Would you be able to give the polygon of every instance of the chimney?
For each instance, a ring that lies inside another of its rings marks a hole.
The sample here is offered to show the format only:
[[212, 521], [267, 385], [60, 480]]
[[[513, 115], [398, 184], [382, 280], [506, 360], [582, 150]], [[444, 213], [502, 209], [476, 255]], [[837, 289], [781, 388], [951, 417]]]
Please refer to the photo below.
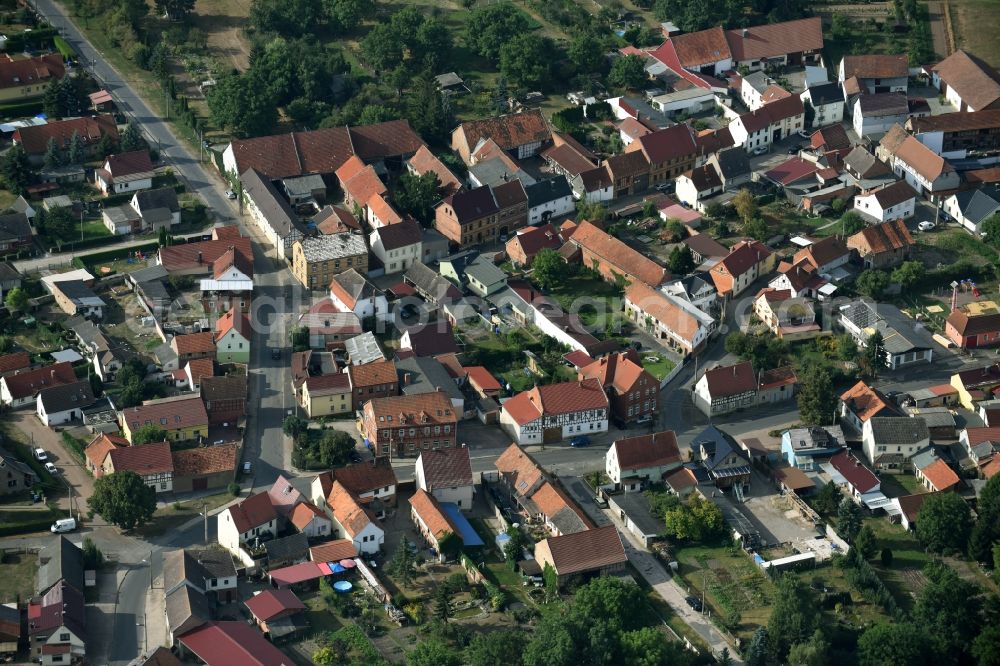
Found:
[[749, 32], [747, 28], [743, 28], [742, 31], [742, 35], [743, 37], [747, 37]]
[[409, 386], [412, 382], [412, 374], [409, 372], [405, 372], [403, 376], [403, 382], [404, 386]]
[[203, 263], [203, 259], [202, 252], [203, 251], [199, 250], [197, 256], [197, 260], [198, 264], [199, 264]]

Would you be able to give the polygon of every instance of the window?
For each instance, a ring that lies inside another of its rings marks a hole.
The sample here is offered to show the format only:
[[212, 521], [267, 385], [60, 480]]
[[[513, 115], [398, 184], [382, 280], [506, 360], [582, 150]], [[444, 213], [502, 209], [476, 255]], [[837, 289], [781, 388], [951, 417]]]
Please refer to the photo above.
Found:
[[167, 488], [167, 484], [165, 483], [160, 483], [160, 489], [161, 491], [165, 491]]
[[63, 632], [59, 634], [59, 641], [62, 642], [66, 642], [71, 640], [71, 636], [69, 632]]

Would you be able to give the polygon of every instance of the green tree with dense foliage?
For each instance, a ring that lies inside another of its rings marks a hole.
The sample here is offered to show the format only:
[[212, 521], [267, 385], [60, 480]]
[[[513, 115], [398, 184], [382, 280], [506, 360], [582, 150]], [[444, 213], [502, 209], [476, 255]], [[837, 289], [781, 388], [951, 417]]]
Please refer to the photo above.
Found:
[[819, 627], [821, 619], [820, 608], [813, 600], [806, 585], [801, 579], [791, 576], [784, 576], [778, 580], [777, 591], [767, 625], [770, 653], [771, 659], [778, 663], [784, 663], [789, 651], [793, 645], [808, 640]]
[[94, 492], [88, 500], [88, 507], [110, 523], [126, 531], [145, 524], [151, 519], [156, 508], [156, 492], [154, 488], [146, 484], [142, 477], [131, 471], [120, 471], [102, 476], [94, 480]]
[[996, 474], [987, 481], [979, 496], [976, 509], [977, 519], [969, 540], [969, 555], [977, 561], [988, 565], [992, 564], [992, 554], [995, 544], [1000, 544], [1000, 474]]
[[415, 649], [406, 654], [406, 666], [462, 666], [461, 653], [455, 650], [437, 638], [421, 641]]
[[837, 405], [838, 397], [834, 390], [832, 378], [828, 369], [822, 365], [814, 364], [799, 369], [797, 374], [799, 382], [799, 391], [797, 395], [797, 404], [802, 422], [806, 425], [830, 425], [834, 419], [834, 411]]
[[602, 72], [606, 62], [604, 50], [601, 40], [589, 31], [576, 34], [571, 40], [567, 49], [567, 56], [575, 71], [581, 74], [592, 74]]
[[146, 142], [142, 136], [141, 130], [138, 125], [134, 120], [130, 120], [120, 135], [120, 147], [123, 152], [137, 151], [146, 148]]
[[767, 666], [767, 661], [769, 653], [769, 638], [768, 631], [766, 626], [759, 626], [754, 633], [747, 648], [746, 657], [746, 662], [747, 666]]
[[905, 261], [892, 271], [891, 277], [891, 281], [900, 284], [903, 288], [908, 289], [912, 288], [922, 279], [926, 272], [926, 269], [922, 263], [918, 261]]
[[501, 50], [504, 45], [510, 43], [515, 37], [527, 33], [531, 26], [529, 17], [512, 3], [503, 2], [481, 6], [472, 11], [465, 23], [465, 43], [477, 54], [495, 62], [499, 60]]
[[691, 494], [685, 503], [667, 511], [663, 519], [666, 526], [667, 533], [679, 540], [696, 542], [711, 541], [721, 538], [726, 533], [726, 526], [725, 519], [718, 505], [696, 494]]
[[635, 55], [625, 55], [615, 59], [607, 76], [608, 83], [616, 88], [633, 89], [639, 88], [648, 80], [643, 59]]
[[829, 655], [830, 649], [830, 644], [821, 629], [817, 629], [808, 640], [794, 644], [790, 649], [787, 660], [788, 666], [828, 666], [831, 662]]
[[437, 174], [432, 171], [428, 171], [420, 176], [406, 171], [400, 177], [393, 198], [397, 210], [400, 214], [413, 216], [416, 220], [425, 225], [430, 224], [434, 217], [434, 206], [441, 198], [439, 190], [440, 182]]
[[842, 236], [848, 237], [857, 233], [867, 227], [865, 220], [857, 213], [853, 211], [849, 211], [840, 217], [840, 223], [841, 227], [840, 231]]
[[453, 129], [454, 117], [446, 97], [441, 92], [429, 70], [426, 70], [415, 79], [411, 88], [405, 99], [404, 112], [415, 132], [430, 141], [444, 142], [449, 133]]
[[29, 301], [28, 296], [26, 291], [20, 287], [14, 287], [7, 292], [4, 302], [9, 311], [23, 313], [27, 311]]
[[494, 666], [501, 664], [508, 666], [521, 666], [522, 662], [521, 653], [524, 648], [525, 639], [524, 634], [519, 631], [508, 629], [502, 629], [495, 631], [477, 633], [471, 641], [465, 650], [465, 659], [469, 666]]
[[972, 656], [975, 660], [977, 666], [1000, 666], [1000, 624], [992, 624], [985, 627], [981, 633], [977, 636], [972, 645], [971, 652]]
[[812, 504], [817, 512], [828, 515], [834, 513], [838, 510], [840, 502], [843, 496], [842, 494], [834, 483], [826, 483], [811, 499]]
[[955, 493], [931, 493], [924, 501], [918, 514], [916, 533], [918, 537], [927, 549], [936, 552], [948, 554], [953, 553], [963, 553], [967, 548], [972, 529], [972, 517], [967, 502]]
[[691, 248], [687, 245], [682, 243], [675, 246], [671, 251], [667, 260], [667, 268], [672, 274], [682, 276], [688, 274], [695, 268], [695, 262]]
[[967, 664], [970, 660], [970, 649], [982, 626], [981, 612], [980, 587], [976, 584], [961, 578], [952, 566], [939, 561], [932, 561], [924, 567], [923, 572], [928, 582], [919, 591], [912, 618], [927, 634], [935, 652], [940, 656], [942, 662], [949, 661]]
[[878, 269], [867, 269], [857, 276], [854, 287], [863, 295], [873, 299], [878, 299], [889, 285], [891, 280], [889, 274], [882, 270]]
[[400, 585], [407, 587], [411, 584], [415, 575], [415, 557], [411, 549], [411, 544], [408, 539], [404, 536], [388, 565], [387, 569], [390, 575], [398, 581]]
[[162, 442], [167, 439], [167, 433], [165, 429], [156, 424], [145, 424], [132, 432], [132, 446], [139, 446], [145, 444]]
[[32, 173], [25, 150], [21, 144], [17, 143], [5, 152], [0, 163], [0, 174], [7, 189], [17, 196], [23, 194], [32, 177]]
[[844, 497], [841, 501], [838, 508], [837, 533], [848, 543], [853, 544], [861, 530], [863, 525], [863, 516], [860, 507], [852, 498]]
[[865, 630], [858, 641], [857, 655], [859, 666], [894, 666], [898, 665], [915, 666], [931, 666], [937, 662], [928, 642], [926, 629], [907, 621], [889, 624], [883, 623], [877, 624]]
[[552, 41], [533, 33], [525, 33], [516, 36], [500, 48], [500, 72], [509, 80], [525, 88], [543, 88], [549, 83], [551, 76], [551, 64], [556, 46]]
[[237, 137], [250, 137], [264, 135], [271, 132], [278, 119], [277, 105], [268, 85], [253, 74], [253, 70], [245, 74], [232, 74], [221, 78], [207, 95], [208, 105], [214, 120], [220, 125], [230, 129]]
[[554, 286], [563, 282], [571, 272], [571, 268], [558, 252], [550, 248], [544, 248], [536, 253], [531, 265], [533, 279], [542, 289], [550, 289]]
[[886, 364], [886, 350], [884, 337], [880, 331], [876, 330], [866, 339], [862, 360], [864, 369], [869, 377], [877, 378], [879, 372]]
[[871, 559], [878, 551], [878, 540], [873, 529], [868, 525], [864, 525], [860, 530], [855, 538], [854, 546], [861, 554], [866, 559]]

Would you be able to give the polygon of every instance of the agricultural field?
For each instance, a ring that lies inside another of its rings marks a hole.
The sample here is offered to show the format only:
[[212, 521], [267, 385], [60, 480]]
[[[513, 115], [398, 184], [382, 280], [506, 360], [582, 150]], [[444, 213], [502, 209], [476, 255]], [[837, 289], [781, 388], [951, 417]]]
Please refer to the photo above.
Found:
[[995, 67], [1000, 67], [1000, 0], [949, 0], [948, 4], [950, 8], [956, 40], [958, 47], [970, 51]]

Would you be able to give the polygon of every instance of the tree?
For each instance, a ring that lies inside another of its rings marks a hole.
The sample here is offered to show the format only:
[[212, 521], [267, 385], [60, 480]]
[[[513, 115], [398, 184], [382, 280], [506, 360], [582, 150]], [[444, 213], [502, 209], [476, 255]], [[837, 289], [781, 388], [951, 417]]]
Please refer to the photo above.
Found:
[[886, 352], [884, 338], [880, 331], [876, 330], [867, 338], [863, 354], [864, 367], [872, 378], [877, 377], [879, 369], [885, 365], [886, 361]]
[[1000, 666], [1000, 625], [987, 625], [973, 643], [971, 650], [972, 655], [975, 659], [978, 666]]
[[788, 666], [827, 666], [830, 662], [829, 654], [830, 646], [821, 629], [817, 629], [808, 641], [797, 643], [792, 646], [789, 652], [787, 660]]
[[672, 242], [677, 242], [682, 240], [688, 236], [688, 231], [684, 224], [679, 220], [675, 218], [671, 218], [666, 221], [661, 232], [661, 237]]
[[812, 498], [813, 505], [817, 512], [824, 514], [832, 514], [837, 511], [842, 495], [836, 485], [832, 483], [826, 483]]
[[769, 652], [769, 639], [767, 627], [763, 626], [759, 626], [755, 631], [748, 646], [746, 656], [746, 662], [747, 666], [767, 666], [767, 660]]
[[679, 540], [696, 541], [706, 541], [716, 539], [725, 533], [725, 519], [719, 507], [714, 503], [701, 497], [696, 494], [692, 494], [684, 505], [679, 506], [666, 512], [664, 519], [667, 531]]
[[53, 118], [62, 118], [62, 110], [60, 104], [60, 91], [59, 80], [52, 78], [45, 88], [42, 101], [42, 109], [46, 116]]
[[283, 422], [282, 427], [284, 434], [294, 439], [296, 438], [308, 428], [308, 422], [300, 417], [293, 415], [287, 416]]
[[837, 337], [837, 356], [840, 360], [847, 361], [853, 361], [857, 359], [858, 355], [858, 347], [852, 336], [848, 332]]
[[14, 312], [23, 313], [27, 311], [29, 300], [26, 292], [20, 287], [15, 287], [7, 292], [4, 302], [8, 309]]
[[312, 658], [312, 662], [318, 666], [334, 666], [340, 662], [339, 656], [337, 654], [331, 647], [322, 647], [313, 653]]
[[436, 637], [422, 642], [413, 650], [406, 655], [406, 666], [462, 666], [461, 655]]
[[554, 250], [550, 248], [544, 248], [537, 252], [532, 262], [532, 271], [533, 279], [544, 289], [548, 289], [564, 280], [570, 272], [569, 267], [563, 258]]
[[884, 568], [891, 568], [893, 561], [894, 557], [893, 552], [890, 548], [882, 548], [880, 555], [880, 559], [881, 563]]
[[549, 39], [541, 37], [533, 33], [525, 33], [517, 36], [500, 48], [500, 71], [507, 78], [525, 88], [532, 88], [543, 87], [547, 85], [551, 76], [550, 64], [553, 58], [553, 51], [557, 48]]
[[154, 488], [146, 484], [142, 477], [132, 471], [112, 472], [94, 480], [94, 492], [88, 500], [88, 506], [110, 523], [115, 525], [126, 531], [142, 525], [152, 518], [156, 508], [156, 492]]
[[979, 226], [980, 234], [984, 241], [995, 248], [1000, 248], [1000, 213], [994, 213], [993, 215], [981, 222]]
[[194, 8], [195, 0], [155, 0], [155, 6], [157, 13], [162, 14], [167, 20], [178, 21], [186, 20]]
[[852, 498], [844, 497], [839, 504], [838, 511], [837, 531], [840, 536], [846, 540], [849, 544], [853, 544], [861, 529], [863, 524], [863, 518], [860, 507]]
[[27, 156], [22, 145], [18, 143], [7, 150], [0, 165], [0, 171], [6, 188], [16, 195], [22, 195], [31, 178], [31, 171]]
[[946, 554], [966, 551], [972, 528], [972, 517], [967, 503], [956, 493], [932, 493], [924, 501], [919, 512], [917, 522], [917, 536], [929, 550]]
[[428, 171], [420, 176], [407, 172], [400, 176], [394, 196], [394, 202], [399, 213], [405, 215], [411, 215], [422, 224], [427, 225], [434, 219], [434, 206], [440, 199], [440, 182], [438, 176], [432, 171]]
[[139, 446], [143, 444], [163, 442], [167, 439], [167, 434], [166, 430], [156, 424], [147, 424], [140, 427], [132, 433], [132, 446]]
[[465, 650], [465, 659], [469, 666], [494, 666], [499, 663], [508, 666], [520, 666], [522, 662], [521, 654], [524, 644], [524, 638], [521, 632], [513, 630], [499, 630], [478, 634], [474, 637]]
[[634, 89], [641, 87], [647, 78], [643, 59], [635, 55], [627, 55], [615, 59], [606, 80], [611, 85], [619, 88]]
[[667, 261], [667, 267], [674, 275], [685, 275], [693, 270], [695, 266], [693, 254], [689, 246], [685, 244], [679, 244], [672, 249]]
[[232, 130], [234, 134], [240, 137], [258, 136], [269, 133], [278, 120], [277, 105], [267, 81], [262, 74], [256, 74], [257, 69], [251, 69], [244, 75], [233, 74], [220, 79], [207, 96], [208, 105], [215, 122]]
[[856, 536], [854, 546], [865, 559], [871, 559], [878, 551], [878, 541], [876, 535], [869, 525], [864, 525]]
[[294, 352], [306, 351], [310, 347], [310, 336], [308, 327], [303, 326], [294, 328], [291, 333], [291, 343]]
[[414, 130], [423, 137], [441, 142], [445, 139], [453, 127], [454, 121], [452, 112], [429, 70], [426, 70], [415, 79], [405, 100], [404, 111]]
[[50, 137], [48, 141], [46, 151], [43, 158], [43, 165], [45, 169], [54, 169], [61, 166], [61, 154], [54, 137]]
[[497, 61], [503, 46], [509, 43], [517, 36], [527, 33], [531, 28], [529, 17], [511, 3], [496, 3], [477, 8], [471, 13], [466, 21], [465, 42], [475, 53], [493, 61]]
[[936, 654], [957, 658], [958, 663], [968, 663], [968, 659], [962, 656], [968, 654], [971, 645], [980, 630], [982, 604], [979, 596], [981, 591], [978, 584], [962, 579], [952, 567], [939, 561], [932, 561], [925, 566], [923, 572], [928, 582], [919, 592], [913, 614], [913, 619], [927, 634]]
[[120, 136], [120, 147], [123, 152], [137, 151], [146, 148], [146, 143], [141, 134], [141, 131], [137, 123], [131, 119], [122, 132]]
[[745, 224], [749, 224], [758, 215], [759, 207], [756, 198], [748, 189], [742, 188], [731, 201], [734, 209]]
[[995, 544], [1000, 543], [1000, 474], [996, 474], [987, 481], [980, 494], [977, 504], [977, 521], [971, 533], [969, 544], [969, 556], [980, 562], [990, 564], [992, 559], [992, 552]]
[[841, 228], [841, 234], [846, 237], [857, 233], [868, 226], [863, 218], [857, 212], [849, 211], [840, 218]]
[[856, 278], [855, 287], [860, 293], [873, 299], [878, 299], [881, 294], [890, 285], [890, 278], [889, 274], [881, 270], [875, 269], [866, 269]]
[[82, 545], [84, 568], [87, 570], [98, 570], [104, 565], [104, 554], [90, 536], [84, 538]]
[[785, 575], [778, 582], [776, 596], [767, 625], [771, 658], [780, 663], [784, 661], [789, 651], [794, 644], [807, 640], [819, 626], [821, 617], [818, 605], [814, 603], [804, 582], [800, 579]]
[[85, 158], [85, 154], [82, 142], [82, 140], [78, 131], [74, 131], [71, 137], [67, 153], [67, 163], [73, 165], [81, 164]]
[[925, 630], [910, 622], [899, 622], [892, 624], [877, 624], [866, 630], [858, 640], [858, 661], [861, 666], [889, 666], [897, 664], [911, 666], [929, 666], [935, 662], [935, 658], [930, 649]]
[[520, 529], [511, 524], [506, 528], [505, 533], [509, 538], [504, 544], [503, 549], [503, 554], [508, 566], [512, 571], [516, 567], [516, 563], [521, 559], [524, 539]]
[[44, 218], [44, 224], [47, 235], [65, 240], [76, 236], [76, 223], [69, 208], [63, 207], [58, 207], [46, 212]]
[[891, 273], [891, 281], [899, 284], [904, 288], [909, 289], [915, 286], [923, 277], [926, 269], [920, 261], [905, 261]]
[[766, 239], [768, 235], [768, 228], [764, 220], [760, 217], [756, 217], [743, 224], [742, 229], [744, 235], [762, 241]]
[[401, 586], [407, 587], [412, 583], [415, 573], [414, 568], [415, 564], [415, 560], [409, 540], [404, 536], [401, 542], [397, 548], [388, 566], [388, 572], [399, 582]]
[[838, 395], [834, 392], [832, 378], [827, 368], [821, 365], [810, 365], [799, 370], [798, 374], [800, 389], [796, 399], [802, 422], [807, 425], [826, 425], [833, 422], [833, 413], [838, 401]]
[[326, 430], [318, 445], [318, 458], [323, 467], [333, 467], [345, 465], [349, 460], [350, 454], [355, 450], [355, 441], [351, 435], [345, 432], [336, 430]]
[[582, 199], [576, 203], [577, 212], [580, 219], [589, 221], [599, 226], [607, 220], [608, 214], [607, 208], [601, 202], [590, 202]]
[[604, 52], [601, 41], [591, 32], [582, 32], [575, 35], [568, 46], [567, 53], [568, 58], [574, 69], [578, 74], [591, 74], [603, 71], [605, 61]]
[[444, 586], [439, 586], [435, 593], [435, 598], [434, 611], [435, 617], [443, 622], [447, 622], [451, 615], [451, 609], [449, 599], [449, 594], [448, 589]]

